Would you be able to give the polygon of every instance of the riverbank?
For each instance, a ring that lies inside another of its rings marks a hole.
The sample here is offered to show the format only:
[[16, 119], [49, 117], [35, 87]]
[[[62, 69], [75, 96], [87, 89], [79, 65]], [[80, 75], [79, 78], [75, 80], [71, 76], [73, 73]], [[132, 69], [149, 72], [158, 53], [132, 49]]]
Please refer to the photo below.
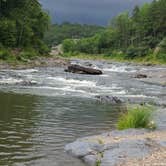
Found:
[[[16, 103], [20, 101], [19, 106], [11, 106], [10, 110], [12, 115], [14, 107], [16, 112], [16, 118], [19, 114], [17, 112], [19, 107], [20, 113], [29, 113], [30, 109], [33, 115], [35, 109], [37, 114], [42, 115], [40, 120], [43, 124], [41, 129], [40, 123], [36, 122], [38, 126], [35, 131], [35, 136], [33, 135], [39, 142], [43, 141], [47, 146], [43, 145], [39, 145], [35, 146], [35, 141], [31, 140], [34, 147], [33, 149], [40, 147], [39, 152], [37, 151], [36, 156], [40, 153], [45, 154], [46, 157], [42, 157], [39, 161], [38, 165], [43, 164], [43, 159], [46, 163], [49, 161], [55, 165], [83, 166], [85, 164], [80, 161], [64, 153], [64, 146], [70, 142], [73, 142], [76, 138], [105, 133], [95, 137], [103, 138], [97, 139], [95, 143], [88, 142], [81, 141], [82, 146], [78, 145], [75, 150], [79, 151], [87, 149], [89, 154], [89, 145], [93, 152], [90, 148], [90, 153], [85, 159], [93, 161], [97, 153], [102, 160], [104, 156], [103, 150], [109, 152], [107, 156], [111, 159], [119, 152], [123, 153], [118, 157], [121, 158], [126, 151], [121, 151], [120, 146], [125, 149], [129, 149], [129, 154], [139, 154], [140, 151], [148, 154], [153, 153], [153, 148], [149, 148], [149, 137], [157, 141], [157, 135], [161, 135], [161, 138], [165, 139], [164, 133], [165, 131], [165, 114], [166, 98], [165, 89], [166, 67], [163, 65], [145, 65], [125, 62], [127, 63], [100, 60], [65, 59], [57, 57], [50, 57], [50, 62], [48, 65], [45, 58], [41, 58], [39, 65], [29, 62], [29, 67], [26, 63], [20, 66], [14, 66], [16, 70], [5, 68], [1, 70], [0, 84], [2, 93], [1, 94], [2, 103], [7, 105], [1, 107], [8, 110], [8, 106], [14, 99]], [[160, 129], [153, 133], [146, 130], [128, 130], [124, 132], [114, 131], [108, 132], [115, 129], [116, 121], [119, 115], [119, 109], [110, 103], [111, 95], [127, 103], [142, 104], [147, 103], [156, 105], [156, 109], [164, 110], [157, 115], [161, 115], [157, 123]], [[63, 70], [69, 63], [83, 65], [101, 69], [104, 74], [95, 76], [82, 74], [67, 73]], [[111, 133], [113, 145], [110, 140], [110, 138], [106, 133]], [[0, 126], [8, 126], [8, 118], [5, 123]], [[138, 139], [130, 141], [131, 135]], [[40, 108], [38, 108], [38, 104], [34, 104], [34, 108], [31, 108], [34, 103], [39, 102]], [[41, 136], [36, 135], [39, 127]], [[22, 98], [26, 101], [28, 97], [28, 103], [22, 102]], [[15, 122], [12, 128], [10, 131], [15, 130]], [[45, 121], [47, 121], [49, 127], [46, 127]], [[7, 155], [6, 161], [11, 161]], [[18, 117], [14, 121], [18, 124]], [[101, 161], [97, 158], [98, 165]], [[25, 156], [24, 162], [26, 162], [27, 156]], [[51, 127], [50, 129], [50, 121], [52, 122]], [[3, 115], [5, 111], [1, 110]], [[24, 115], [20, 117], [28, 117]], [[129, 146], [124, 146], [129, 143]], [[160, 153], [160, 148], [157, 152]], [[24, 106], [20, 107], [22, 103]], [[66, 113], [68, 117], [66, 120]], [[7, 136], [2, 135], [3, 138]], [[115, 145], [113, 141], [117, 142]], [[27, 124], [32, 124], [31, 122]]]
[[24, 61], [20, 61], [16, 60], [12, 61], [7, 61], [1, 60], [0, 63], [0, 69], [28, 69], [38, 67], [63, 67], [68, 65], [69, 61], [69, 59], [61, 57], [55, 56], [44, 56], [40, 57], [35, 57], [32, 59], [27, 59]]
[[68, 54], [70, 53], [64, 54], [58, 50], [52, 50], [52, 52], [47, 56], [38, 56], [34, 57], [31, 59], [27, 59], [15, 60], [17, 59], [11, 60], [13, 59], [7, 60], [0, 60], [0, 69], [4, 69], [8, 68], [15, 69], [25, 69], [37, 67], [63, 67], [67, 66], [70, 62], [71, 61], [75, 59], [86, 60], [105, 61], [109, 63], [117, 62], [124, 63], [133, 64], [137, 64], [141, 65], [150, 66], [157, 65], [166, 66], [166, 62], [155, 59], [153, 57], [149, 57], [132, 59], [125, 59], [120, 56], [115, 56], [101, 55], [97, 55], [79, 54]]
[[74, 143], [68, 144], [65, 148], [66, 152], [75, 157], [79, 158], [84, 161], [87, 165], [92, 166], [137, 166], [142, 165], [147, 166], [166, 165], [166, 124], [164, 118], [166, 118], [166, 109], [162, 109], [156, 113], [156, 121], [158, 122], [158, 126], [156, 131], [152, 131], [144, 129], [130, 129], [122, 131], [113, 131], [99, 135], [95, 136], [78, 139]]
[[157, 58], [153, 55], [149, 55], [144, 57], [138, 58], [128, 59], [130, 58], [125, 59], [123, 55], [119, 54], [111, 55], [107, 55], [101, 54], [97, 55], [93, 54], [94, 55], [79, 53], [66, 53], [61, 55], [66, 58], [84, 59], [93, 60], [100, 60], [113, 61], [120, 62], [135, 63], [147, 65], [157, 65], [155, 64], [162, 65], [166, 65], [166, 61], [162, 60], [164, 59], [159, 59]]

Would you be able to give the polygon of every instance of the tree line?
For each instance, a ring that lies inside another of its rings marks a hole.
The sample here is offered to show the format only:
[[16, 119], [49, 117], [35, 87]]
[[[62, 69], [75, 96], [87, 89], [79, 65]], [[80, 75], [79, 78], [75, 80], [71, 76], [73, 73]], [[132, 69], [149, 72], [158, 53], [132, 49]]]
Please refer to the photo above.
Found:
[[105, 28], [100, 26], [94, 25], [88, 25], [84, 24], [82, 25], [77, 23], [73, 23], [65, 22], [61, 24], [56, 24], [50, 25], [48, 30], [45, 35], [45, 39], [46, 43], [50, 46], [54, 45], [58, 45], [58, 44], [62, 43], [63, 40], [68, 39], [79, 39], [87, 37], [91, 37], [95, 35], [97, 33], [102, 32]]
[[0, 47], [3, 48], [10, 48], [12, 49], [16, 48], [20, 49], [29, 48], [33, 49], [39, 53], [40, 54], [42, 54], [48, 51], [47, 47], [43, 41], [44, 35], [48, 27], [49, 21], [49, 16], [43, 11], [41, 6], [38, 0], [0, 0]]
[[166, 4], [166, 0], [155, 0], [151, 3], [145, 3], [142, 7], [137, 6], [133, 9], [132, 13], [126, 12], [120, 14], [111, 21], [109, 26], [104, 31], [100, 33], [96, 33], [93, 37], [86, 38], [78, 40], [74, 40], [70, 39], [64, 40], [63, 44], [63, 48], [65, 52], [78, 52], [90, 54], [107, 54], [111, 56], [116, 53], [120, 54], [126, 58], [131, 58], [148, 56], [146, 55], [150, 54], [154, 54], [165, 61], [166, 61]]

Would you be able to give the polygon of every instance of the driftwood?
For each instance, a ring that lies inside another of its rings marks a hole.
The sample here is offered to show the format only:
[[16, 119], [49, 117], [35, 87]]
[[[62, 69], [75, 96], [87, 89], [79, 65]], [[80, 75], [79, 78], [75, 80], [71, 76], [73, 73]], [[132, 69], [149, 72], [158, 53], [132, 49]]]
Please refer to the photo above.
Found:
[[67, 69], [64, 71], [68, 72], [80, 74], [84, 74], [97, 75], [101, 75], [102, 73], [102, 71], [97, 69], [87, 67], [79, 66], [81, 65], [77, 65], [73, 64], [75, 65], [69, 65]]

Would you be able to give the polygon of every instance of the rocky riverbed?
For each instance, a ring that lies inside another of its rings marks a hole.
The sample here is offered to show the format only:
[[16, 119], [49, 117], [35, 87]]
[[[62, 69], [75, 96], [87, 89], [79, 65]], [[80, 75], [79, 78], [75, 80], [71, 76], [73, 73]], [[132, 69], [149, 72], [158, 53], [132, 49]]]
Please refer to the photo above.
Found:
[[[12, 162], [16, 164], [42, 165], [43, 163], [55, 166], [63, 165], [74, 166], [85, 166], [82, 160], [90, 165], [99, 164], [103, 166], [108, 166], [117, 164], [122, 165], [136, 163], [135, 165], [142, 165], [143, 162], [148, 163], [151, 159], [154, 163], [160, 161], [164, 161], [165, 153], [166, 109], [166, 66], [162, 65], [145, 65], [130, 63], [122, 63], [116, 62], [73, 59], [68, 61], [62, 59], [42, 58], [38, 61], [37, 60], [23, 64], [16, 64], [10, 65], [3, 63], [0, 66], [0, 86], [1, 108], [0, 131], [1, 135], [0, 140], [6, 139], [2, 146], [8, 148], [6, 152], [4, 148], [1, 149], [3, 158], [3, 162], [9, 164]], [[121, 132], [114, 131], [119, 112], [119, 105], [124, 103], [139, 104], [150, 104], [155, 105], [156, 111], [157, 130], [154, 132], [146, 130], [136, 130], [132, 129]], [[78, 65], [101, 70], [103, 74], [99, 75], [80, 74], [64, 72], [69, 64]], [[66, 144], [66, 152], [76, 157], [74, 159], [63, 150]], [[29, 139], [25, 140], [24, 134], [29, 133]], [[159, 157], [158, 161], [154, 161], [153, 155]], [[25, 151], [20, 158], [20, 150]], [[85, 137], [74, 142], [78, 137]], [[28, 143], [30, 149], [26, 149]], [[14, 158], [8, 158], [14, 154]], [[14, 142], [9, 146], [11, 140]], [[162, 153], [161, 158], [158, 156]], [[17, 130], [19, 126], [20, 130]]]
[[152, 131], [143, 129], [130, 129], [122, 131], [113, 131], [105, 133], [95, 136], [78, 139], [74, 142], [70, 144], [66, 145], [65, 149], [67, 153], [84, 161], [87, 165], [92, 166], [134, 166], [138, 166], [142, 165], [147, 166], [166, 165], [166, 109], [160, 109], [156, 114], [156, 121], [158, 122], [158, 126], [156, 131]]
[[[157, 109], [154, 116], [157, 123], [157, 130], [153, 131], [142, 129], [130, 129], [123, 131], [113, 131], [94, 136], [78, 139], [74, 142], [66, 145], [65, 150], [67, 153], [84, 161], [87, 165], [92, 166], [138, 166], [142, 165], [147, 166], [166, 165], [166, 108], [165, 110], [166, 102], [166, 70], [165, 66], [151, 66], [149, 67], [142, 65], [142, 70], [130, 72], [124, 69], [123, 73], [124, 72], [129, 72], [128, 76], [132, 80], [131, 78], [133, 78], [140, 82], [151, 85], [163, 87], [163, 92], [159, 92], [160, 100], [153, 100], [154, 95], [151, 95], [151, 103], [162, 107], [155, 108]], [[121, 100], [125, 102], [130, 101], [130, 103], [135, 103], [140, 104], [140, 98], [125, 97], [120, 96]], [[145, 98], [145, 104], [148, 100], [148, 98]], [[135, 86], [135, 91], [137, 88]]]

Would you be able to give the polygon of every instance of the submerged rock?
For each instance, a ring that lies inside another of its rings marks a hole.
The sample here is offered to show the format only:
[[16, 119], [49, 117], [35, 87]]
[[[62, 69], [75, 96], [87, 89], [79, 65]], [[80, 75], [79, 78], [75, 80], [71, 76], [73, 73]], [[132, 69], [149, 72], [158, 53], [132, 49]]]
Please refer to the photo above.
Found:
[[66, 68], [65, 72], [68, 72], [80, 74], [84, 74], [97, 75], [101, 75], [102, 73], [102, 71], [98, 69], [91, 68], [78, 65], [74, 64], [70, 64], [72, 65], [69, 65], [67, 69]]
[[95, 96], [100, 102], [104, 103], [117, 104], [121, 104], [124, 102], [122, 100], [115, 96]]
[[37, 82], [35, 81], [21, 81], [23, 82], [16, 83], [16, 85], [25, 86], [30, 86], [37, 85]]

